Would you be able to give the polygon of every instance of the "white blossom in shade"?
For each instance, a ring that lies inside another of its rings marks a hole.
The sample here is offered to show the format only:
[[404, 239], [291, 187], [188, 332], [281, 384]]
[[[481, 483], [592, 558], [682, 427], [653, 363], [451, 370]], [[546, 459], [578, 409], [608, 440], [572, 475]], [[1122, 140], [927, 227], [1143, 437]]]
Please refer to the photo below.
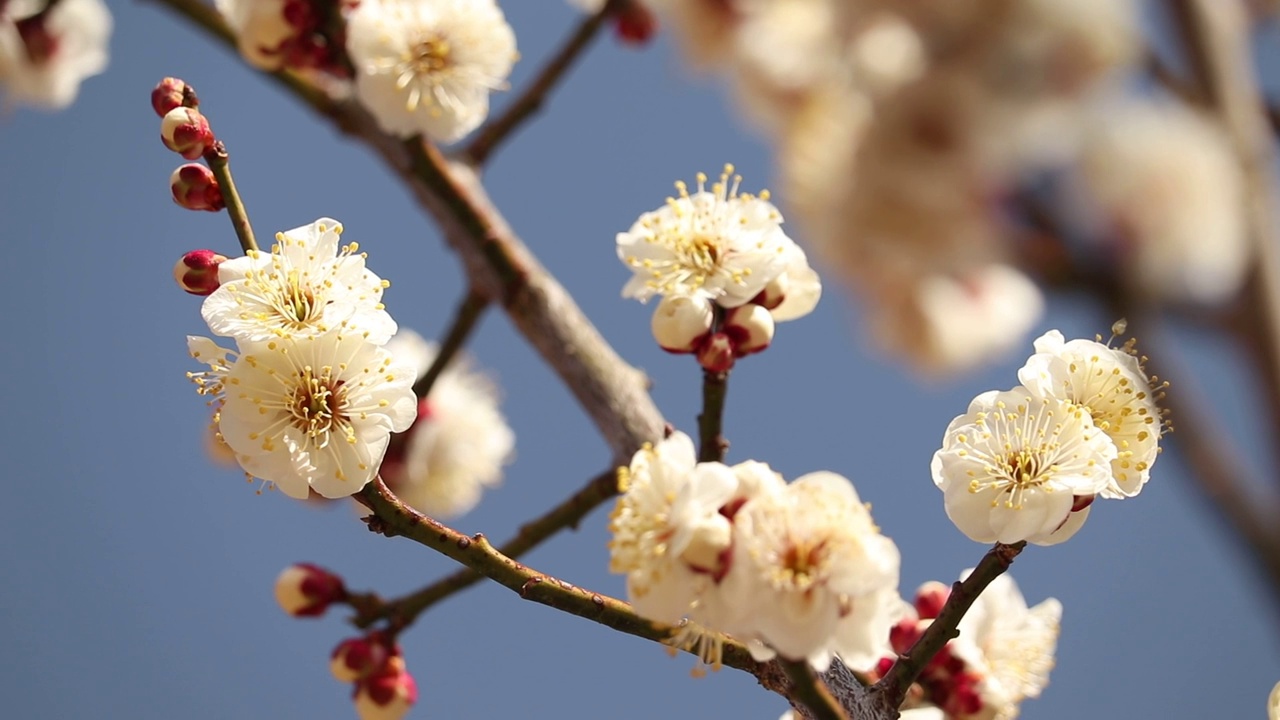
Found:
[[292, 498], [306, 499], [312, 489], [326, 498], [348, 497], [361, 489], [376, 474], [391, 433], [406, 430], [416, 415], [412, 368], [397, 364], [389, 353], [358, 336], [333, 333], [300, 338], [241, 343], [237, 357], [206, 338], [189, 337], [189, 349], [193, 357], [210, 367], [208, 373], [192, 375], [202, 394], [213, 395], [218, 406], [219, 431], [247, 473], [275, 485]]
[[1150, 477], [1150, 468], [1157, 458], [1162, 430], [1161, 414], [1152, 392], [1151, 384], [1130, 344], [1120, 348], [1112, 348], [1095, 341], [1082, 339], [1067, 341], [1059, 331], [1051, 330], [1034, 342], [1035, 352], [1018, 373], [1019, 381], [1034, 394], [1065, 400], [1082, 408], [1092, 417], [1094, 425], [1108, 435], [1117, 448], [1117, 457], [1112, 462], [1112, 482], [1100, 493], [1107, 498], [1126, 498], [1138, 494]]
[[[1049, 598], [1030, 609], [1014, 581], [1007, 575], [1001, 575], [991, 582], [959, 623], [960, 636], [949, 645], [953, 655], [965, 661], [971, 670], [983, 677], [976, 688], [983, 704], [982, 710], [964, 720], [1014, 720], [1024, 699], [1038, 697], [1048, 682], [1048, 676], [1055, 664], [1054, 657], [1059, 634], [1062, 605], [1057, 599]], [[970, 571], [966, 571], [960, 578], [967, 577]]]
[[1133, 103], [1126, 106], [1102, 108], [1085, 134], [1079, 161], [1080, 183], [1106, 226], [1099, 234], [1114, 240], [1117, 253], [1126, 261], [1137, 283], [1150, 294], [1209, 303], [1230, 297], [1240, 285], [1251, 254], [1245, 233], [1242, 170], [1221, 130], [1179, 103]]
[[741, 176], [732, 176], [734, 166], [728, 165], [709, 191], [704, 187], [708, 177], [699, 172], [697, 191], [691, 195], [683, 182], [676, 182], [679, 198], [669, 198], [663, 208], [642, 214], [630, 230], [616, 235], [618, 257], [635, 273], [623, 290], [623, 296], [645, 301], [656, 295], [685, 295], [706, 297], [729, 309], [749, 302], [786, 269], [794, 242], [781, 230], [782, 217], [765, 190], [759, 196], [738, 192]]
[[654, 446], [645, 447], [635, 454], [629, 467], [619, 469], [619, 486], [623, 491], [611, 515], [610, 570], [627, 576], [628, 598], [640, 615], [674, 625], [687, 615], [695, 601], [713, 584], [713, 577], [721, 572], [722, 555], [731, 545], [731, 523], [719, 510], [736, 492], [737, 482], [733, 470], [719, 463], [697, 463], [692, 439], [678, 431]]
[[1020, 343], [1043, 314], [1044, 298], [1035, 283], [1018, 270], [1004, 265], [992, 265], [954, 275], [941, 274], [924, 277], [904, 292], [890, 288], [883, 297], [875, 296], [876, 302], [871, 303], [873, 332], [888, 350], [911, 358], [922, 370], [940, 373], [964, 370], [998, 358]]
[[821, 279], [809, 264], [806, 254], [799, 246], [793, 243], [787, 248], [784, 270], [762, 290], [756, 301], [770, 310], [774, 321], [781, 322], [796, 319], [812, 312], [821, 298], [822, 288]]
[[236, 35], [238, 47], [243, 57], [251, 64], [263, 70], [277, 70], [283, 67], [286, 59], [281, 50], [282, 44], [298, 31], [286, 20], [285, 9], [288, 0], [216, 0], [215, 5]]
[[869, 667], [889, 652], [889, 630], [901, 614], [902, 604], [897, 595], [900, 554], [892, 541], [880, 534], [849, 480], [828, 471], [805, 475], [778, 492], [762, 493], [747, 501], [733, 516], [733, 558], [720, 587], [720, 600], [726, 605], [724, 630], [742, 639], [758, 639], [782, 657], [807, 660], [820, 671], [825, 670], [835, 653], [852, 667]]
[[1095, 427], [1089, 413], [1073, 403], [1053, 397], [1038, 397], [1021, 387], [1006, 391], [989, 391], [974, 398], [967, 413], [954, 419], [946, 431], [941, 449], [932, 458], [932, 473], [935, 484], [944, 492], [945, 511], [958, 528], [974, 541], [1012, 543], [1024, 540], [1041, 545], [1061, 543], [1077, 530], [1083, 521], [1068, 523], [1078, 497], [1088, 497], [1103, 491], [1111, 481], [1111, 463], [1117, 456], [1116, 447], [1104, 432]]
[[[503, 467], [514, 458], [515, 435], [500, 411], [498, 389], [491, 379], [471, 369], [465, 359], [456, 357], [434, 382], [427, 397], [420, 400], [418, 418], [406, 434], [404, 449], [398, 463], [383, 462], [383, 478], [400, 499], [421, 512], [432, 517], [447, 518], [466, 513], [477, 505], [484, 490], [499, 485], [503, 476]], [[423, 376], [437, 355], [437, 348], [412, 331], [402, 329], [385, 347], [398, 361], [415, 368], [415, 377]]]
[[336, 220], [322, 218], [312, 223], [278, 234], [270, 253], [252, 251], [249, 255], [225, 261], [218, 267], [220, 285], [203, 303], [202, 314], [213, 333], [233, 337], [242, 342], [316, 335], [334, 331], [359, 335], [377, 346], [384, 343], [396, 332], [396, 324], [381, 304], [382, 292], [389, 284], [365, 268], [365, 256], [354, 243], [338, 247], [343, 228]]
[[1268, 720], [1280, 720], [1280, 683], [1278, 683], [1271, 692], [1268, 702]]
[[0, 4], [0, 87], [9, 101], [50, 110], [63, 109], [75, 101], [82, 80], [105, 71], [108, 63], [108, 42], [112, 29], [112, 15], [102, 0], [62, 0], [44, 13], [46, 3], [39, 0], [10, 0]]
[[405, 137], [421, 133], [436, 141], [454, 142], [476, 128], [488, 115], [490, 91], [506, 88], [506, 80], [517, 57], [515, 34], [494, 0], [382, 0], [361, 3], [348, 16], [346, 45], [356, 70], [356, 95], [386, 132]]

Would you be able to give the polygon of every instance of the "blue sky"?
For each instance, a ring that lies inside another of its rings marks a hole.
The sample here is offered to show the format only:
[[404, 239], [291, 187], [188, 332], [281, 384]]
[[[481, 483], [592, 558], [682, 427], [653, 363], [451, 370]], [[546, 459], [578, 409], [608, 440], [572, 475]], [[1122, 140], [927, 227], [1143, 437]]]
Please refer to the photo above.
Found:
[[[316, 561], [345, 575], [353, 586], [390, 594], [413, 589], [452, 569], [451, 562], [409, 542], [372, 536], [348, 508], [315, 509], [274, 493], [258, 497], [238, 473], [209, 465], [200, 446], [207, 411], [186, 380], [185, 334], [203, 332], [198, 300], [178, 292], [169, 275], [175, 259], [191, 248], [235, 249], [225, 216], [181, 211], [168, 198], [167, 177], [180, 160], [162, 148], [147, 93], [160, 77], [176, 74], [195, 85], [215, 129], [230, 147], [237, 179], [260, 236], [333, 216], [369, 254], [369, 266], [393, 283], [384, 300], [398, 322], [431, 337], [443, 329], [463, 288], [459, 266], [408, 195], [368, 153], [312, 118], [235, 59], [151, 4], [112, 2], [117, 24], [110, 70], [86, 84], [75, 107], [55, 116], [19, 109], [0, 119], [0, 209], [9, 256], [0, 267], [0, 298], [6, 307], [4, 452], [9, 513], [0, 526], [0, 636], [8, 639], [0, 691], [13, 718], [351, 718], [348, 689], [327, 674], [328, 651], [351, 632], [338, 615], [314, 622], [289, 619], [273, 604], [271, 581], [291, 561]], [[1065, 607], [1058, 664], [1044, 697], [1023, 707], [1028, 719], [1262, 717], [1266, 694], [1280, 675], [1276, 619], [1251, 571], [1193, 492], [1175, 445], [1163, 456], [1146, 491], [1136, 501], [1103, 504], [1070, 543], [1026, 551], [1012, 571], [1030, 601], [1057, 596]], [[627, 274], [614, 255], [613, 235], [669, 194], [672, 181], [734, 162], [753, 191], [771, 181], [769, 150], [738, 121], [715, 82], [688, 76], [665, 41], [639, 54], [606, 41], [597, 45], [542, 115], [494, 159], [486, 180], [504, 214], [624, 357], [653, 376], [655, 398], [671, 423], [691, 431], [699, 400], [699, 372], [691, 360], [660, 352], [648, 335], [649, 308], [618, 297]], [[986, 550], [963, 537], [946, 518], [927, 468], [947, 423], [980, 391], [1011, 386], [1021, 358], [956, 380], [924, 382], [866, 348], [857, 308], [833, 285], [814, 316], [781, 326], [772, 348], [735, 369], [728, 402], [729, 460], [763, 459], [790, 478], [822, 468], [849, 476], [903, 552], [903, 592], [928, 579], [951, 580]], [[422, 692], [414, 717], [775, 718], [786, 705], [734, 670], [693, 681], [690, 658], [670, 659], [660, 647], [521, 600], [498, 586], [482, 586], [433, 609], [404, 637], [405, 653]], [[501, 314], [486, 316], [470, 349], [500, 379], [519, 454], [503, 486], [454, 526], [501, 539], [537, 509], [549, 507], [608, 465], [608, 452], [583, 413]], [[527, 558], [533, 566], [594, 590], [621, 596], [622, 579], [608, 574], [604, 510]], [[1214, 334], [1185, 332], [1175, 336], [1226, 416], [1247, 417], [1254, 409], [1235, 354]], [[523, 54], [512, 83], [519, 88], [575, 18], [561, 2], [505, 2]], [[1043, 327], [1089, 337], [1112, 324], [1082, 297], [1053, 297]], [[1258, 426], [1240, 419], [1227, 428], [1246, 448], [1266, 447]]]

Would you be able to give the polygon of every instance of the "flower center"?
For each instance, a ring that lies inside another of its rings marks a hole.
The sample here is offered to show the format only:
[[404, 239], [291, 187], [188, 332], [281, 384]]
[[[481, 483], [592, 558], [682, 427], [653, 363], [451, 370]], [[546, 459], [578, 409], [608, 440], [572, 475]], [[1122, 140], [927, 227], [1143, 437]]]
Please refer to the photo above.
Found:
[[826, 540], [802, 540], [792, 539], [780, 557], [783, 580], [797, 589], [806, 590], [817, 581], [821, 570], [823, 551], [826, 545]]
[[347, 403], [342, 381], [333, 379], [331, 366], [322, 367], [319, 373], [308, 366], [298, 372], [298, 381], [293, 390], [289, 403], [292, 425], [313, 438], [324, 436], [336, 426], [347, 421], [343, 409]]
[[412, 58], [411, 62], [414, 73], [418, 75], [432, 75], [445, 70], [451, 65], [450, 52], [450, 46], [447, 40], [437, 36], [429, 36], [414, 45], [410, 52]]

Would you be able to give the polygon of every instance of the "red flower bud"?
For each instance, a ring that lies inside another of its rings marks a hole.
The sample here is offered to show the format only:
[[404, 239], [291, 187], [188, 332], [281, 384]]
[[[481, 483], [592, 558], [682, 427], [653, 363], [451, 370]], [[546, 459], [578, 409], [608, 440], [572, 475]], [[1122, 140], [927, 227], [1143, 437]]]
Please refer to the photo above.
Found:
[[312, 617], [322, 615], [332, 603], [344, 599], [347, 594], [342, 579], [333, 573], [312, 564], [300, 563], [288, 567], [278, 577], [275, 586], [275, 596], [281, 607], [291, 615], [301, 617]]
[[215, 143], [215, 137], [205, 117], [197, 110], [185, 107], [176, 107], [165, 114], [162, 120], [161, 139], [167, 148], [182, 155], [185, 159], [192, 160], [198, 158]]
[[734, 344], [729, 335], [724, 332], [716, 332], [707, 337], [697, 351], [696, 356], [699, 363], [704, 369], [714, 372], [727, 372], [732, 368], [736, 360], [735, 355]]
[[385, 666], [386, 671], [372, 676], [357, 683], [355, 689], [354, 702], [357, 713], [361, 720], [401, 720], [417, 701], [418, 693], [414, 678], [406, 671], [402, 658], [394, 657]]
[[178, 78], [166, 77], [156, 85], [151, 94], [151, 104], [158, 116], [162, 118], [173, 109], [183, 107], [198, 108], [198, 101], [194, 89]]
[[922, 619], [932, 619], [937, 617], [950, 595], [950, 588], [941, 582], [931, 581], [921, 586], [917, 591], [914, 603], [917, 614]]
[[171, 190], [175, 203], [186, 209], [200, 211], [219, 211], [225, 208], [225, 202], [218, 184], [211, 170], [203, 165], [191, 162], [176, 169], [170, 177]]
[[638, 0], [631, 0], [622, 4], [615, 16], [615, 31], [618, 38], [625, 44], [639, 46], [647, 44], [657, 32], [658, 24], [654, 13]]
[[185, 292], [196, 295], [207, 296], [219, 288], [218, 266], [228, 258], [207, 249], [188, 251], [174, 266], [174, 278]]
[[388, 646], [386, 638], [380, 633], [375, 632], [367, 636], [345, 639], [332, 651], [330, 668], [333, 675], [339, 680], [345, 682], [355, 682], [381, 672], [385, 672], [385, 666], [395, 653]]

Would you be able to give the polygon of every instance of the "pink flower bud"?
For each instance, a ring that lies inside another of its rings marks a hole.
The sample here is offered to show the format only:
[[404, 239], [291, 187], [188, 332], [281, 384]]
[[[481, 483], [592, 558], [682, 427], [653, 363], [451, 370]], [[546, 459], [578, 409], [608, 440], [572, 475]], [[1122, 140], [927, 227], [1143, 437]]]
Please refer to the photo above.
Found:
[[184, 107], [176, 107], [164, 115], [162, 120], [161, 137], [166, 147], [189, 160], [198, 158], [215, 143], [215, 137], [206, 119], [198, 110]]
[[703, 298], [684, 296], [671, 296], [663, 298], [656, 308], [651, 323], [651, 327], [654, 338], [664, 350], [674, 353], [692, 353], [711, 331], [714, 315], [710, 302]]
[[198, 107], [198, 100], [193, 89], [182, 80], [177, 78], [166, 77], [154, 88], [151, 94], [151, 100], [152, 106], [158, 116], [162, 118], [175, 108], [186, 106], [192, 108]]
[[732, 339], [737, 356], [744, 356], [764, 350], [769, 346], [774, 334], [774, 320], [768, 309], [759, 305], [750, 303], [727, 311], [722, 330]]
[[210, 169], [198, 163], [190, 163], [178, 167], [172, 174], [170, 180], [171, 190], [175, 203], [188, 210], [219, 211], [225, 208], [225, 202], [216, 179]]
[[894, 652], [901, 654], [906, 652], [910, 649], [923, 633], [923, 629], [917, 619], [907, 618], [900, 621], [890, 629], [890, 643]]
[[950, 587], [938, 581], [930, 581], [922, 585], [917, 591], [914, 602], [915, 609], [919, 617], [923, 619], [932, 619], [937, 617], [950, 595]]
[[312, 617], [322, 615], [331, 603], [344, 599], [346, 595], [346, 590], [341, 577], [312, 564], [300, 563], [287, 567], [276, 580], [275, 589], [275, 596], [279, 604], [288, 614], [298, 617]]
[[618, 38], [625, 44], [639, 46], [647, 44], [657, 32], [658, 24], [654, 13], [638, 0], [631, 0], [622, 4], [615, 16], [615, 31]]
[[378, 674], [357, 683], [354, 699], [355, 708], [360, 720], [401, 720], [416, 702], [418, 694], [416, 683], [413, 678], [404, 668], [403, 661], [399, 658], [392, 658], [387, 664], [388, 672]]
[[707, 337], [697, 351], [696, 357], [699, 363], [704, 369], [713, 372], [728, 372], [735, 363], [734, 343], [726, 332], [717, 332]]
[[185, 292], [196, 295], [207, 296], [219, 288], [218, 266], [228, 258], [211, 250], [203, 249], [187, 252], [174, 266], [174, 278]]
[[336, 647], [331, 655], [330, 669], [335, 678], [343, 682], [355, 682], [368, 677], [384, 669], [393, 656], [392, 650], [388, 647], [386, 639], [379, 633], [372, 633], [368, 636], [346, 639]]

